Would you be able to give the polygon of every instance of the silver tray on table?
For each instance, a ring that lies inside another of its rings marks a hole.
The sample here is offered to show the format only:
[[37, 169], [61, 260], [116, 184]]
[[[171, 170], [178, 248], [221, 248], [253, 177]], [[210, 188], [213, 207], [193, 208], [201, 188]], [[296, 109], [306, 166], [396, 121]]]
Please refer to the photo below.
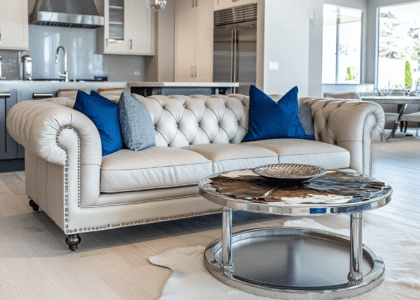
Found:
[[299, 164], [273, 164], [271, 165], [266, 165], [255, 168], [253, 172], [260, 176], [273, 180], [288, 181], [295, 181], [293, 182], [301, 181], [301, 182], [321, 176], [325, 174], [327, 170], [321, 167], [309, 165]]

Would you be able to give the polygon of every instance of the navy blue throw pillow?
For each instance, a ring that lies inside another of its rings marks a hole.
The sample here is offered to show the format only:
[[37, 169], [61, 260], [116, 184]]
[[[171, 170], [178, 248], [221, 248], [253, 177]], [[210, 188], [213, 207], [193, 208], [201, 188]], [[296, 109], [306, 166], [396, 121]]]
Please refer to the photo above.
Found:
[[285, 95], [281, 99], [278, 104], [263, 92], [254, 86], [251, 86], [250, 91], [249, 125], [249, 131], [243, 140], [243, 142], [255, 141], [268, 139], [285, 138], [292, 138], [314, 140], [313, 136], [306, 135], [299, 121], [298, 108], [298, 89], [296, 86]]
[[75, 104], [73, 108], [78, 111], [86, 115], [95, 125], [98, 129], [102, 145], [102, 155], [105, 156], [120, 150], [123, 146], [119, 117], [118, 105], [107, 99], [101, 96], [101, 98], [89, 95], [82, 91], [78, 91]]

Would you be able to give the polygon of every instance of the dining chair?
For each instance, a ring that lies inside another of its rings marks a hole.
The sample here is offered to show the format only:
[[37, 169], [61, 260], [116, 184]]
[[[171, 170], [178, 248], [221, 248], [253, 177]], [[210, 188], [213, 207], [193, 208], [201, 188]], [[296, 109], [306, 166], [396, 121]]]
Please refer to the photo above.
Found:
[[405, 122], [404, 129], [404, 131], [406, 131], [408, 122], [412, 122], [417, 123], [416, 132], [416, 137], [420, 136], [419, 135], [420, 119], [420, 112], [414, 112], [416, 113], [405, 114], [402, 116], [401, 121]]

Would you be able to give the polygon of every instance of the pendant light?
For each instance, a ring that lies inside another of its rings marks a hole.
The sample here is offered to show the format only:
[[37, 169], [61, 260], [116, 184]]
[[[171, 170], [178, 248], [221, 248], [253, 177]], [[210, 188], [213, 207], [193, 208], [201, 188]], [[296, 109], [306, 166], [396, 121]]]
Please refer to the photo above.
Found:
[[167, 1], [165, 0], [147, 0], [146, 3], [147, 8], [152, 9], [155, 11], [163, 10], [165, 8]]

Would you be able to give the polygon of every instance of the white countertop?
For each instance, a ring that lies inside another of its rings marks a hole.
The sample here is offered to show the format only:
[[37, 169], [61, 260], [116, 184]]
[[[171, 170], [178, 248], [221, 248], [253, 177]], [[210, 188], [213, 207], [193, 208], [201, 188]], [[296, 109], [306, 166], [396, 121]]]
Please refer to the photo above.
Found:
[[207, 87], [222, 88], [239, 87], [239, 83], [217, 82], [129, 82], [128, 85], [130, 87]]

